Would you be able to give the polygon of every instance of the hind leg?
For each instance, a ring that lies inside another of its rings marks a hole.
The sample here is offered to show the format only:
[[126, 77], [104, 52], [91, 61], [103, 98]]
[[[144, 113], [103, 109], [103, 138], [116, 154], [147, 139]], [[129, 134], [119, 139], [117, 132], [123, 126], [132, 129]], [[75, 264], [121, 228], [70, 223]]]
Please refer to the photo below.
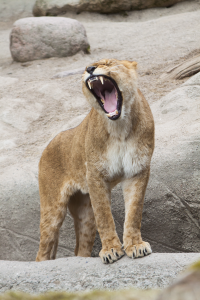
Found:
[[72, 216], [73, 215], [76, 234], [76, 243], [75, 254], [76, 256], [89, 257], [91, 256], [91, 254], [93, 246], [96, 233], [96, 228], [93, 210], [91, 204], [89, 194], [82, 194], [81, 192], [77, 192], [76, 194], [72, 196], [69, 202], [68, 207]]
[[68, 206], [56, 206], [58, 207], [53, 207], [50, 209], [46, 209], [41, 213], [40, 230], [40, 243], [39, 250], [37, 254], [36, 261], [41, 261], [46, 260], [55, 259], [57, 250], [59, 234], [59, 230], [63, 222], [66, 215], [67, 207]]
[[56, 258], [57, 248], [58, 248], [59, 234], [58, 235], [54, 242], [51, 252], [50, 256], [50, 260], [54, 260]]

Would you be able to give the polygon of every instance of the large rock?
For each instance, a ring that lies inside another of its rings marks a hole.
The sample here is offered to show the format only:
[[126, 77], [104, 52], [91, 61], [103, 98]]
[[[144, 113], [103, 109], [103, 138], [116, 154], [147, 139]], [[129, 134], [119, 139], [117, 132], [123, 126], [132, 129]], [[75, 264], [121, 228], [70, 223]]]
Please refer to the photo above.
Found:
[[163, 7], [170, 6], [176, 3], [180, 2], [185, 0], [131, 0], [127, 1], [117, 0], [113, 1], [103, 0], [104, 1], [96, 0], [63, 0], [36, 0], [35, 4], [33, 8], [33, 14], [36, 16], [46, 16], [51, 15], [55, 16], [66, 12], [73, 11], [80, 12], [85, 11], [105, 13], [114, 13], [133, 10], [137, 10], [154, 7]]
[[[189, 265], [193, 262], [198, 259], [200, 255], [192, 253], [186, 254], [153, 254], [143, 258], [133, 260], [127, 257], [124, 257], [115, 263], [110, 265], [102, 264], [101, 260], [97, 258], [91, 258], [71, 257], [37, 263], [38, 262], [20, 262], [0, 261], [0, 293], [10, 290], [18, 290], [30, 293], [42, 293], [50, 290], [75, 291], [106, 289], [114, 290], [134, 287], [141, 289], [149, 289], [153, 288], [160, 289], [168, 286], [177, 276], [181, 272]], [[128, 299], [136, 299], [132, 297]]]
[[198, 73], [181, 86], [162, 98], [151, 106], [155, 118], [156, 138], [156, 147], [152, 162], [151, 176], [146, 196], [143, 214], [143, 235], [156, 244], [154, 248], [158, 252], [162, 249], [170, 251], [183, 251], [187, 252], [191, 251], [200, 252], [200, 166], [200, 141], [199, 137], [200, 119], [199, 117], [200, 113], [199, 99], [200, 91], [200, 73]]
[[47, 17], [37, 18], [31, 17], [33, 18], [26, 18], [18, 20], [14, 23], [10, 36], [10, 49], [12, 56], [15, 61], [23, 62], [46, 58], [55, 57], [63, 57], [70, 56], [75, 54], [81, 50], [85, 52], [89, 52], [89, 44], [87, 39], [86, 32], [82, 24], [75, 20], [68, 18], [61, 18]]

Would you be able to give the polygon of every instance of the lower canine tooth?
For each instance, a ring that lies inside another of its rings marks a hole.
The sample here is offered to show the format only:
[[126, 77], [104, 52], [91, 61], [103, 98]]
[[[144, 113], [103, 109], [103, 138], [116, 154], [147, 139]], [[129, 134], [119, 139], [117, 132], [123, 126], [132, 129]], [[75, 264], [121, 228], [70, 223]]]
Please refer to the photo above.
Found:
[[102, 99], [101, 100], [101, 101], [104, 105], [105, 101]]
[[103, 77], [101, 76], [100, 75], [100, 80], [103, 86], [104, 82]]

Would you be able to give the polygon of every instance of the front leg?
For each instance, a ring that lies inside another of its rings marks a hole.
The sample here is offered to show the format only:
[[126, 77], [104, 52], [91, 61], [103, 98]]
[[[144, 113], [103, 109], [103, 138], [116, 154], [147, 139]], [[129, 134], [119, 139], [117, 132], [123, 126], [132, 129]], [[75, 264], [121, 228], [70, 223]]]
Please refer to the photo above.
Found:
[[111, 195], [111, 191], [108, 184], [104, 180], [101, 175], [98, 171], [90, 173], [87, 173], [87, 178], [90, 197], [94, 213], [97, 229], [99, 233], [102, 245], [102, 249], [99, 254], [103, 263], [112, 263], [122, 257], [124, 254], [121, 243], [116, 232], [114, 220], [111, 211], [110, 201]]
[[141, 232], [141, 225], [143, 205], [145, 193], [149, 177], [150, 170], [146, 170], [133, 178], [124, 180], [122, 184], [123, 191], [125, 204], [125, 219], [123, 239], [124, 250], [129, 257], [134, 258], [141, 257], [152, 253], [152, 251], [149, 243], [142, 241]]

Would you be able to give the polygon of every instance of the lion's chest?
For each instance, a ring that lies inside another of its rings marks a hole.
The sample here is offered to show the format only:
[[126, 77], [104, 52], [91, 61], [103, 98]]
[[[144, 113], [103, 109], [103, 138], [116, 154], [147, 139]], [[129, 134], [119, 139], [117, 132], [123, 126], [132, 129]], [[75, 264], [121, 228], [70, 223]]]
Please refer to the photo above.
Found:
[[147, 165], [149, 160], [145, 147], [140, 148], [137, 142], [137, 141], [130, 140], [128, 141], [119, 141], [111, 142], [106, 152], [106, 171], [109, 177], [112, 178], [118, 175], [122, 176], [126, 178], [130, 178], [141, 172], [143, 168]]

